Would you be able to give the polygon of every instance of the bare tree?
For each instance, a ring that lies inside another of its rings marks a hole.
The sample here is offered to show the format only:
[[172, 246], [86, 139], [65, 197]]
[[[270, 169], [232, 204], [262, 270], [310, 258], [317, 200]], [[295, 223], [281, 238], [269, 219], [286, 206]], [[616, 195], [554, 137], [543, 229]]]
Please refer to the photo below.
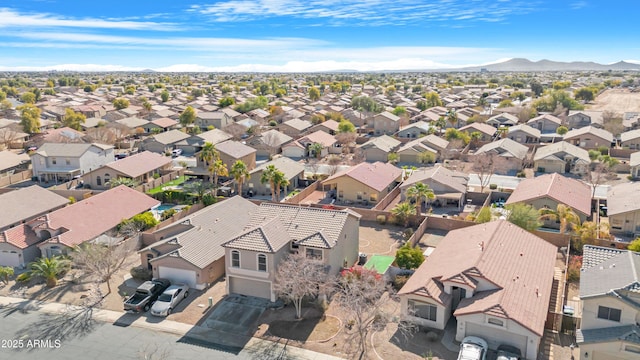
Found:
[[100, 126], [102, 127], [97, 127], [86, 130], [87, 137], [89, 142], [94, 142], [111, 145], [115, 144], [116, 140], [116, 135], [113, 130], [104, 126]]
[[318, 172], [320, 165], [320, 163], [318, 159], [314, 158], [308, 158], [307, 160], [307, 164], [309, 168], [313, 171], [313, 178], [316, 179], [318, 178]]
[[584, 180], [591, 185], [592, 189], [592, 197], [595, 196], [595, 191], [598, 186], [615, 176], [615, 174], [612, 168], [619, 162], [617, 160], [607, 155], [601, 157], [597, 162], [593, 163], [586, 167], [586, 171], [583, 176]]
[[18, 124], [13, 124], [4, 128], [0, 129], [0, 150], [3, 148], [11, 148], [11, 144], [17, 139], [20, 133], [19, 126]]
[[[367, 339], [371, 331], [381, 330], [388, 324], [394, 321], [392, 314], [386, 310], [390, 304], [393, 290], [387, 286], [385, 280], [374, 271], [361, 268], [354, 268], [343, 271], [342, 275], [338, 282], [337, 291], [333, 300], [338, 304], [347, 318], [347, 345], [358, 344], [357, 350], [360, 359], [364, 358], [367, 350]], [[413, 326], [405, 327], [400, 324], [399, 330], [405, 332], [413, 331]]]
[[118, 122], [113, 122], [106, 125], [106, 127], [110, 129], [113, 133], [115, 136], [115, 141], [116, 143], [120, 142], [128, 137], [132, 132], [130, 128], [123, 124], [117, 123]]
[[329, 166], [329, 176], [333, 175], [337, 172], [339, 164], [340, 164], [342, 160], [339, 155], [332, 154], [327, 157], [327, 162]]
[[354, 146], [355, 146], [355, 142], [357, 137], [357, 133], [353, 132], [342, 132], [344, 133], [339, 133], [335, 136], [336, 140], [340, 143], [343, 149], [343, 153], [347, 153], [346, 154], [350, 153], [350, 149]]
[[162, 347], [158, 344], [146, 344], [139, 350], [139, 358], [142, 360], [166, 360], [171, 358], [172, 353], [171, 349], [166, 347]]
[[615, 136], [621, 134], [624, 130], [623, 120], [621, 115], [609, 110], [602, 112], [603, 124], [603, 128], [611, 133]]
[[279, 297], [288, 302], [293, 303], [296, 311], [296, 318], [301, 319], [302, 302], [306, 298], [315, 298], [319, 293], [321, 288], [326, 287], [327, 277], [323, 265], [320, 261], [309, 259], [303, 254], [290, 254], [287, 258], [278, 265], [275, 277], [274, 288]]
[[107, 295], [111, 293], [111, 286], [110, 281], [113, 275], [122, 268], [126, 260], [127, 256], [131, 254], [134, 249], [134, 242], [129, 241], [124, 243], [103, 245], [103, 244], [87, 242], [78, 246], [71, 255], [74, 263], [88, 275], [97, 277], [99, 282], [106, 282], [108, 291]]
[[495, 169], [495, 153], [487, 153], [474, 157], [474, 163], [472, 169], [477, 175], [480, 181], [481, 192], [484, 192], [484, 189], [490, 184], [491, 178], [494, 173]]
[[270, 157], [276, 154], [277, 150], [277, 148], [280, 144], [280, 140], [275, 130], [271, 132], [267, 132], [263, 134], [262, 134], [261, 138], [262, 142], [268, 151], [270, 155]]

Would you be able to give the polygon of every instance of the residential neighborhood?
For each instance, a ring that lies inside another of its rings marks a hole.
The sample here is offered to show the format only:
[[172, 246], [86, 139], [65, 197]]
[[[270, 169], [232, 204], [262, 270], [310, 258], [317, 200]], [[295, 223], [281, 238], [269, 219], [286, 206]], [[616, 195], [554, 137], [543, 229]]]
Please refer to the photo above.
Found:
[[[629, 109], [597, 110], [602, 94], [638, 97], [636, 74], [592, 72], [540, 72], [533, 78], [517, 73], [480, 72], [360, 74], [268, 74], [54, 73], [0, 74], [3, 100], [12, 99], [0, 114], [0, 308], [21, 305], [24, 300], [96, 310], [117, 324], [147, 324], [147, 330], [173, 332], [212, 351], [224, 351], [240, 356], [250, 349], [284, 341], [304, 358], [383, 359], [457, 359], [473, 338], [482, 359], [502, 359], [507, 347], [517, 359], [636, 359], [640, 353], [637, 288], [640, 251], [640, 138]], [[585, 88], [594, 90], [594, 99], [579, 96]]]

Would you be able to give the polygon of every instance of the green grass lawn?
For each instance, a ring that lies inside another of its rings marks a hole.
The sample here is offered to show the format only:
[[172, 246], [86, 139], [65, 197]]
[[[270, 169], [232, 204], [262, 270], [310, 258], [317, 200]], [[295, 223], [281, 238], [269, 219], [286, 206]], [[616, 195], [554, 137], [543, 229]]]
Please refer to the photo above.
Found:
[[159, 186], [148, 191], [147, 194], [152, 195], [163, 192], [164, 187], [181, 185], [183, 183], [187, 180], [187, 176], [182, 176], [174, 180], [172, 180]]

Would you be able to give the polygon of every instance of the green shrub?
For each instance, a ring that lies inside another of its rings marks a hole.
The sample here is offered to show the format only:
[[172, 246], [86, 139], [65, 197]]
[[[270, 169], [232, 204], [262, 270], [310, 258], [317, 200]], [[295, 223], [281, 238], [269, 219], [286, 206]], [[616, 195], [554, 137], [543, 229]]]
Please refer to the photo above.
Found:
[[396, 276], [393, 282], [393, 286], [395, 290], [400, 290], [406, 283], [410, 277], [411, 276], [405, 275], [400, 275]]
[[172, 217], [172, 216], [176, 214], [176, 210], [174, 209], [169, 209], [167, 210], [166, 210], [162, 213], [161, 218], [162, 221], [166, 220]]
[[491, 190], [496, 190], [497, 188], [497, 184], [490, 184], [489, 187]]
[[525, 178], [526, 176], [524, 171], [519, 171], [516, 175], [516, 177], [521, 178]]
[[17, 282], [27, 282], [31, 280], [31, 275], [28, 271], [17, 276], [16, 279]]
[[387, 220], [386, 216], [381, 214], [382, 215], [377, 215], [376, 220], [379, 224], [383, 225], [385, 224]]

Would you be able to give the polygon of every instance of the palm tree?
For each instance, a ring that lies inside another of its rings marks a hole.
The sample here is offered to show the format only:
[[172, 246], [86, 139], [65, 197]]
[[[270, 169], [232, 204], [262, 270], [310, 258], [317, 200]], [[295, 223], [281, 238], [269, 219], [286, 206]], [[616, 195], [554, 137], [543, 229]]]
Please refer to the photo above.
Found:
[[569, 207], [563, 204], [558, 204], [555, 211], [551, 209], [547, 208], [542, 208], [539, 210], [540, 216], [540, 221], [551, 220], [560, 221], [560, 232], [565, 233], [570, 231], [574, 231], [581, 223], [579, 216]]
[[216, 160], [220, 158], [219, 153], [213, 144], [214, 143], [206, 142], [202, 149], [198, 155], [198, 157], [204, 164], [204, 168], [209, 168], [210, 164]]
[[275, 197], [275, 185], [274, 181], [276, 178], [276, 172], [279, 170], [273, 165], [268, 165], [262, 173], [260, 181], [262, 184], [269, 183], [271, 192], [272, 200], [274, 202], [276, 202]]
[[455, 109], [449, 109], [451, 110], [447, 111], [447, 120], [451, 125], [454, 128], [456, 128], [458, 123], [458, 117], [456, 112]]
[[243, 184], [246, 180], [250, 179], [250, 173], [246, 164], [241, 160], [237, 160], [232, 166], [230, 172], [231, 176], [235, 179], [238, 189], [238, 193], [242, 196], [242, 188]]
[[477, 145], [477, 144], [480, 140], [483, 134], [477, 131], [473, 131], [472, 133], [471, 131], [470, 138], [471, 142], [473, 145]]
[[110, 188], [114, 188], [120, 185], [124, 185], [128, 187], [133, 188], [137, 186], [138, 184], [136, 180], [129, 178], [121, 177], [119, 177], [115, 179], [111, 179], [109, 182]]
[[416, 208], [410, 203], [405, 201], [405, 202], [398, 203], [395, 207], [391, 209], [391, 212], [399, 223], [403, 223], [404, 226], [407, 227], [409, 223], [409, 217], [416, 214]]
[[274, 181], [276, 196], [277, 201], [279, 202], [281, 197], [280, 196], [281, 188], [284, 187], [286, 193], [287, 188], [290, 183], [290, 181], [286, 178], [284, 173], [278, 170], [277, 169], [274, 175]]
[[444, 119], [445, 118], [441, 116], [435, 121], [435, 125], [438, 129], [438, 135], [441, 135], [442, 133], [442, 127], [443, 129], [446, 125], [446, 120]]
[[[207, 194], [213, 185], [211, 183], [202, 181], [203, 180], [198, 180], [183, 184], [183, 189], [188, 193], [192, 194], [196, 194], [198, 200], [200, 203], [203, 199], [205, 194]], [[168, 202], [171, 199], [164, 199]]]
[[218, 177], [221, 176], [228, 176], [229, 172], [227, 167], [222, 160], [218, 159], [214, 161], [211, 164], [208, 169], [212, 176], [214, 188], [217, 188], [218, 184]]
[[415, 201], [416, 213], [418, 215], [422, 214], [422, 205], [423, 201], [435, 199], [435, 195], [432, 189], [427, 185], [421, 182], [416, 182], [411, 186], [407, 189], [406, 194], [408, 198]]
[[36, 276], [44, 278], [46, 281], [46, 287], [51, 288], [57, 286], [58, 277], [66, 272], [70, 267], [70, 261], [59, 256], [54, 256], [49, 258], [40, 258], [33, 262], [29, 266], [30, 268], [29, 273], [31, 277]]
[[310, 144], [308, 148], [309, 152], [309, 155], [313, 154], [317, 159], [320, 159], [323, 147], [323, 145], [319, 143], [315, 142], [311, 144]]

